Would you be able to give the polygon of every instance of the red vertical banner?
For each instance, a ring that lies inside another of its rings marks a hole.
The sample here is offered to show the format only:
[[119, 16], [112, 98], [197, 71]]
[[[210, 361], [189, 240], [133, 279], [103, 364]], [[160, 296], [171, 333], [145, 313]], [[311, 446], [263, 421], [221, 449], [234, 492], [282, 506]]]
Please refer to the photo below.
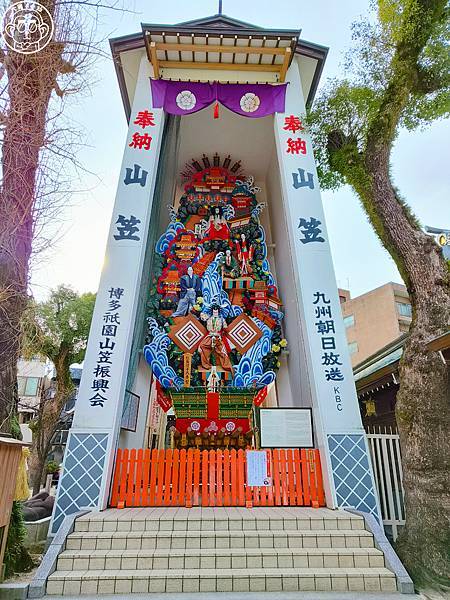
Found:
[[220, 398], [219, 393], [215, 392], [207, 392], [207, 418], [210, 419], [215, 420], [219, 418], [219, 404]]

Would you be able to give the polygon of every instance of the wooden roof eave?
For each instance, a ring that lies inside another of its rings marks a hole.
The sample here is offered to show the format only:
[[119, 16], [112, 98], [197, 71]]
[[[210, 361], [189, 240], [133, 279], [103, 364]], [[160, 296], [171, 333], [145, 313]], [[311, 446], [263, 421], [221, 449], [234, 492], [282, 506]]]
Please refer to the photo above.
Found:
[[178, 34], [190, 36], [193, 34], [200, 37], [208, 35], [218, 37], [246, 37], [261, 38], [265, 37], [275, 39], [279, 37], [286, 40], [294, 37], [298, 39], [302, 30], [272, 29], [253, 28], [251, 27], [233, 27], [219, 28], [204, 26], [205, 27], [188, 25], [170, 25], [141, 23], [142, 31], [160, 35], [163, 33], [174, 35]]
[[450, 348], [450, 330], [445, 333], [433, 339], [426, 344], [427, 349], [430, 351], [437, 351], [446, 350]]
[[394, 375], [398, 372], [399, 360], [394, 363], [390, 364], [375, 372], [355, 382], [355, 384], [358, 396], [364, 394], [373, 390], [373, 389], [392, 381], [394, 382]]
[[[127, 119], [129, 120], [131, 111], [131, 107], [122, 66], [121, 53], [145, 48], [147, 56], [151, 55], [150, 48], [147, 44], [145, 33], [144, 35], [143, 31], [116, 38], [111, 38], [109, 41], [115, 69], [118, 80], [122, 100]], [[309, 42], [298, 39], [294, 50], [289, 60], [292, 61], [294, 54], [301, 55], [316, 59], [317, 63], [311, 86], [306, 101], [307, 108], [312, 104], [318, 85], [328, 52], [328, 48]], [[291, 36], [295, 34], [299, 35], [301, 31], [275, 30], [265, 30], [251, 29], [247, 30], [241, 29], [232, 30], [228, 29], [223, 35], [228, 34], [234, 35], [251, 34], [253, 37], [257, 33], [265, 34], [269, 32], [274, 35], [284, 35]], [[221, 30], [213, 31], [210, 29], [206, 32], [210, 34], [217, 33], [222, 34]], [[201, 33], [202, 29], [195, 29], [195, 33]], [[174, 26], [166, 26], [165, 29], [168, 30]], [[193, 33], [191, 28], [188, 33]], [[149, 24], [144, 27], [150, 28]]]
[[[231, 68], [238, 71], [273, 72], [278, 74], [279, 82], [283, 83], [288, 69], [292, 61], [298, 41], [299, 31], [271, 34], [266, 30], [251, 30], [245, 34], [243, 29], [234, 30], [224, 29], [215, 30], [210, 28], [204, 31], [198, 29], [188, 28], [184, 33], [182, 27], [174, 26], [170, 29], [157, 26], [142, 24], [143, 33], [148, 57], [154, 68], [155, 77], [160, 78], [160, 68], [173, 68], [227, 70]], [[248, 39], [248, 45], [236, 45], [222, 44], [222, 39]], [[180, 60], [168, 60], [168, 51], [178, 51]], [[235, 62], [234, 57], [239, 54], [248, 55], [245, 63]], [[187, 52], [192, 53], [192, 61], [181, 60], [181, 52]], [[262, 55], [272, 56], [272, 64], [261, 63]], [[208, 53], [219, 54], [219, 62], [208, 60]], [[196, 61], [195, 53], [201, 53], [206, 55], [206, 61]], [[224, 54], [233, 56], [233, 62], [221, 61]], [[250, 55], [260, 56], [259, 61], [250, 63], [248, 59]], [[220, 39], [219, 43], [211, 44], [207, 43], [209, 38]], [[206, 38], [206, 43], [194, 43], [195, 38]], [[181, 36], [189, 37], [190, 42], [178, 42]], [[177, 37], [177, 42], [167, 42], [165, 37]], [[267, 39], [277, 43], [274, 47], [266, 45]], [[253, 40], [262, 40], [261, 46], [253, 45]], [[163, 51], [166, 59], [158, 59], [158, 54]], [[275, 63], [277, 55], [282, 58], [282, 62]], [[280, 46], [280, 41], [286, 42], [285, 46]]]

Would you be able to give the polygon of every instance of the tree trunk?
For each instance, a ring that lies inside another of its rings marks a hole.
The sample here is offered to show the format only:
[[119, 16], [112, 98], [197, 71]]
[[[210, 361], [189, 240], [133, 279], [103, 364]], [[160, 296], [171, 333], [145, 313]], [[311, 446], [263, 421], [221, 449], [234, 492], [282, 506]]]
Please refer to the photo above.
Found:
[[397, 195], [389, 176], [389, 146], [375, 144], [367, 146], [366, 165], [372, 179], [370, 202], [380, 237], [394, 259], [405, 281], [412, 304], [413, 316], [409, 334], [400, 364], [400, 386], [396, 402], [396, 417], [400, 438], [404, 478], [406, 523], [397, 545], [401, 559], [416, 581], [448, 582], [448, 564], [450, 501], [450, 437], [448, 433], [450, 424], [449, 371], [437, 354], [427, 350], [426, 345], [431, 339], [446, 332], [450, 323], [450, 290], [448, 269], [440, 250], [432, 238], [423, 233]]
[[[450, 484], [450, 457], [449, 371], [436, 353], [430, 354], [425, 348], [425, 342], [429, 338], [420, 315], [412, 329], [410, 337], [405, 347], [400, 367], [400, 388], [397, 395], [396, 416], [399, 431], [403, 465], [405, 497], [406, 525], [398, 540], [398, 550], [405, 566], [417, 582], [432, 583], [440, 582], [448, 586], [449, 565], [448, 558], [450, 539], [449, 534], [450, 500], [449, 496]], [[416, 312], [427, 311], [427, 307], [416, 302]]]
[[31, 489], [34, 496], [41, 490], [44, 482], [45, 469], [46, 465], [46, 459], [41, 456], [36, 452], [31, 454], [29, 461], [29, 481]]
[[24, 55], [11, 51], [2, 56], [8, 80], [8, 107], [5, 117], [2, 152], [2, 170], [3, 180], [0, 192], [0, 431], [10, 431], [10, 418], [17, 412], [17, 403], [14, 393], [17, 377], [17, 362], [20, 352], [20, 324], [22, 315], [27, 303], [28, 267], [32, 246], [34, 205], [36, 194], [36, 176], [39, 160], [39, 153], [44, 144], [47, 109], [56, 78], [58, 62], [57, 57], [58, 49], [52, 43], [36, 55]]
[[59, 350], [58, 355], [53, 358], [56, 372], [56, 393], [54, 397], [50, 399], [42, 398], [40, 406], [38, 419], [33, 437], [33, 441], [32, 456], [36, 458], [31, 462], [29, 476], [31, 485], [33, 486], [33, 493], [43, 482], [48, 454], [51, 448], [51, 442], [57, 428], [62, 410], [73, 388], [73, 384], [70, 375], [70, 353], [68, 348], [62, 343]]

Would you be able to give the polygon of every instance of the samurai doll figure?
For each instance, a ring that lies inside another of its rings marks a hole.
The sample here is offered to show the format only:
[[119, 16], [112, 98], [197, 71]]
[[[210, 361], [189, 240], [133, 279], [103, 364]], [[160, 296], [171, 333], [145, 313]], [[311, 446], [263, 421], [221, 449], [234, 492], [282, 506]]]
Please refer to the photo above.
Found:
[[181, 286], [180, 297], [176, 310], [172, 315], [172, 317], [186, 316], [196, 303], [197, 298], [201, 293], [201, 280], [199, 276], [194, 273], [192, 266], [188, 266], [187, 273], [180, 278], [180, 288]]
[[219, 306], [213, 304], [211, 316], [206, 318], [206, 326], [208, 333], [201, 342], [198, 348], [203, 368], [207, 369], [211, 369], [211, 354], [214, 354], [220, 366], [225, 370], [233, 373], [233, 368], [228, 355], [229, 349], [227, 346], [225, 338], [225, 330], [227, 326], [226, 320], [221, 316]]
[[236, 246], [238, 259], [241, 273], [242, 276], [248, 275], [252, 273], [252, 269], [250, 263], [253, 258], [253, 247], [246, 239], [245, 234], [241, 234], [241, 238], [240, 242], [236, 242]]
[[238, 277], [239, 273], [239, 269], [238, 264], [236, 258], [232, 254], [230, 249], [227, 249], [224, 255], [219, 264], [220, 264], [222, 272], [222, 277], [234, 278]]

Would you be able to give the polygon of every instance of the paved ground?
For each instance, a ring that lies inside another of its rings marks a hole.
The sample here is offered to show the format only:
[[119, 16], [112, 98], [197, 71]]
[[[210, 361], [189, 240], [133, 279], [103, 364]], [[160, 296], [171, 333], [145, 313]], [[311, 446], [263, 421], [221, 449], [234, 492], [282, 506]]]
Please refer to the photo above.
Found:
[[[162, 600], [422, 600], [423, 597], [416, 595], [405, 595], [397, 593], [393, 594], [388, 593], [348, 592], [250, 592], [236, 593], [226, 592], [222, 593], [218, 592], [208, 592], [200, 593], [166, 593], [119, 595], [113, 595], [89, 596], [85, 595], [72, 597], [68, 596], [64, 596], [63, 600], [119, 600]], [[47, 596], [42, 600], [62, 600], [54, 596]]]

